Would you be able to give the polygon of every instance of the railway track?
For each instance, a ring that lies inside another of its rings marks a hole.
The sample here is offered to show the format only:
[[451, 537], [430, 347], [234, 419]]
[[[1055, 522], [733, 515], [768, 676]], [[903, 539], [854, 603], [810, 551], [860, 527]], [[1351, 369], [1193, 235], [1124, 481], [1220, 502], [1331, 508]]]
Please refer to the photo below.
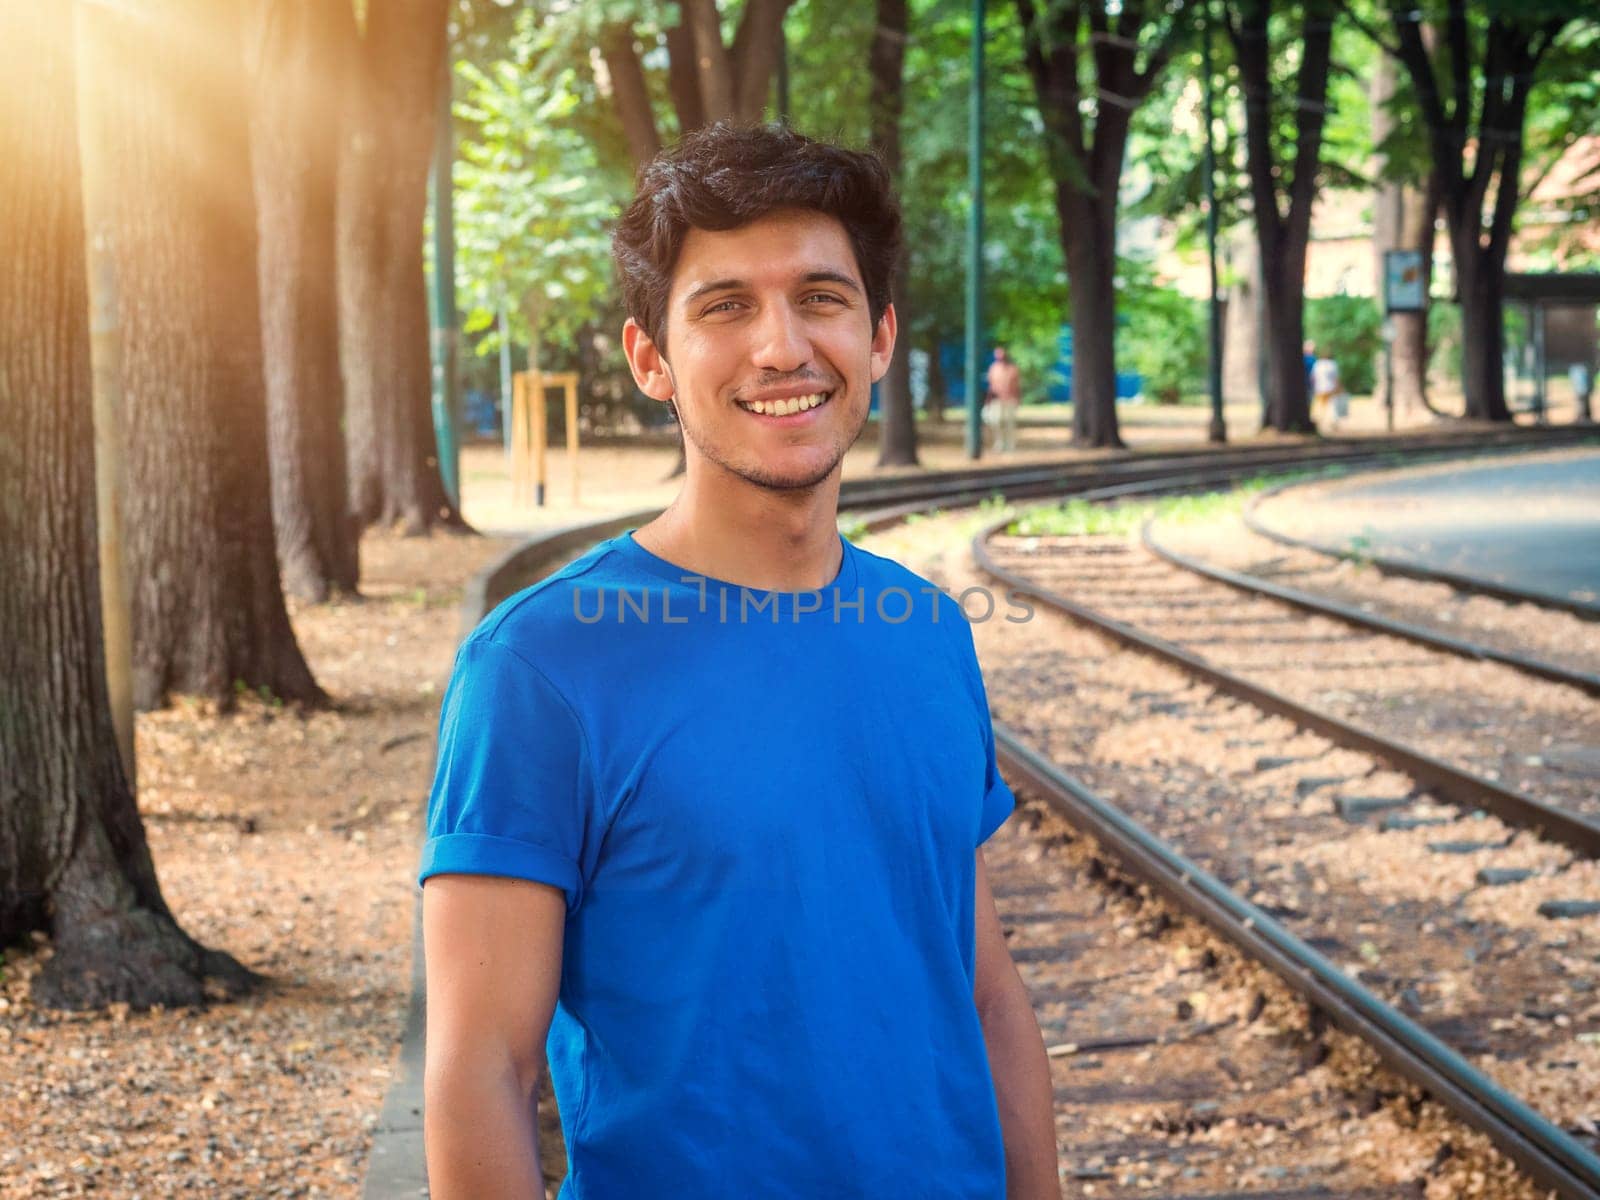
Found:
[[1250, 902], [1163, 840], [1041, 756], [1010, 730], [997, 730], [997, 745], [1008, 779], [1014, 777], [1119, 858], [1140, 879], [1155, 886], [1165, 898], [1221, 934], [1251, 958], [1267, 965], [1339, 1026], [1373, 1047], [1382, 1059], [1472, 1125], [1485, 1130], [1540, 1183], [1568, 1196], [1600, 1195], [1600, 1156], [1484, 1075], [1427, 1028], [1380, 999], [1257, 904]]
[[[1415, 1195], [1384, 1164], [1316, 1128], [1319, 1113], [1337, 1124], [1387, 1105], [1418, 1115], [1417, 1099], [1380, 1083], [1351, 1110], [1351, 1092], [1317, 1075], [1333, 1036], [1322, 1031], [1323, 1013], [1490, 1140], [1543, 1185], [1572, 1196], [1600, 1195], [1600, 1165], [1584, 1129], [1562, 1130], [1489, 1076], [1497, 1063], [1539, 1062], [1558, 1040], [1556, 1014], [1524, 1019], [1525, 994], [1557, 981], [1581, 995], [1596, 983], [1591, 966], [1571, 962], [1560, 944], [1493, 927], [1476, 906], [1453, 918], [1410, 899], [1375, 911], [1328, 863], [1296, 864], [1296, 852], [1342, 834], [1379, 838], [1378, 826], [1351, 826], [1322, 809], [1332, 788], [1349, 778], [1425, 796], [1438, 782], [1397, 780], [1384, 763], [1302, 732], [1171, 670], [1153, 683], [1133, 652], [1089, 651], [1123, 690], [1124, 704], [1103, 705], [1104, 727], [1190, 715], [1230, 762], [1156, 782], [1127, 759], [1109, 762], [1082, 743], [1083, 729], [1042, 728], [1028, 713], [1087, 657], [1027, 650], [991, 675], [1000, 752], [1023, 802], [1022, 817], [991, 844], [992, 873], [1012, 950], [1034, 991], [1056, 1072], [1058, 1117], [1087, 1133], [1074, 1143], [1073, 1172], [1085, 1194], [1162, 1193], [1244, 1197], [1332, 1194], [1356, 1197]], [[1102, 498], [1199, 487], [1308, 461], [1307, 456], [1261, 451], [1056, 470], [948, 474], [944, 480], [848, 487], [840, 503], [871, 529], [891, 529], [905, 514], [972, 504], [993, 495], [1090, 494]], [[1501, 852], [1536, 858], [1554, 875], [1590, 865], [1488, 817], [1476, 821], [1424, 802], [1382, 836], [1456, 839], [1445, 860], [1468, 869]], [[1288, 1016], [1261, 1024], [1285, 1003], [1268, 983], [1240, 985], [1252, 970], [1197, 944], [1193, 925], [1144, 908], [1151, 887], [1308, 999], [1312, 1012], [1297, 1035]], [[605, 537], [648, 516], [632, 513], [625, 520], [568, 532], [525, 559], [547, 562], [576, 539]], [[1268, 808], [1282, 824], [1258, 838], [1263, 855], [1230, 857], [1225, 851]], [[1450, 1002], [1446, 965], [1451, 956], [1482, 966], [1470, 981], [1472, 1004]], [[1249, 986], [1249, 1002], [1206, 1012], [1186, 988], [1193, 979], [1214, 999]], [[1362, 466], [1395, 449], [1341, 448], [1312, 460]], [[1411, 960], [1398, 935], [1432, 923], [1441, 917]], [[1064, 777], [1052, 762], [1084, 761], [1089, 783]], [[1224, 1128], [1247, 1134], [1248, 1152], [1209, 1137]], [[1432, 1164], [1471, 1151], [1450, 1134]], [[505, 595], [525, 581], [508, 561], [502, 573]], [[1424, 454], [1466, 451], [1456, 442], [1417, 447]], [[1019, 883], [1022, 862], [1040, 882]], [[1240, 789], [1242, 808], [1224, 801]], [[1283, 803], [1285, 786], [1301, 803]]]
[[1243, 517], [1246, 526], [1255, 534], [1285, 547], [1308, 551], [1335, 561], [1357, 561], [1387, 575], [1444, 585], [1460, 593], [1489, 596], [1502, 601], [1569, 613], [1588, 621], [1600, 621], [1600, 603], [1589, 600], [1566, 598], [1429, 566], [1409, 559], [1362, 550], [1358, 552], [1328, 542], [1295, 536], [1274, 528], [1259, 515], [1258, 508], [1261, 503], [1292, 485], [1285, 485], [1255, 498], [1246, 508]]
[[[1201, 847], [1232, 881], [1259, 879], [1263, 872], [1282, 874], [1286, 856], [1260, 860], [1240, 851], [1240, 829], [1269, 844], [1301, 846], [1344, 839], [1341, 821], [1376, 821], [1375, 812], [1413, 808], [1414, 816], [1391, 815], [1385, 823], [1395, 836], [1409, 837], [1408, 853], [1419, 840], [1435, 855], [1465, 854], [1483, 861], [1519, 842], [1497, 822], [1495, 830], [1473, 830], [1471, 822], [1451, 822], [1436, 805], [1411, 802], [1436, 798], [1442, 783], [1459, 785], [1460, 779], [1440, 778], [1437, 760], [1427, 760], [1374, 736], [1350, 737], [1351, 729], [1308, 706], [1294, 704], [1200, 658], [1193, 649], [1151, 636], [1123, 620], [1061, 596], [1039, 583], [1036, 569], [1024, 574], [1013, 564], [1040, 555], [991, 553], [988, 543], [1010, 519], [991, 521], [972, 542], [973, 558], [985, 574], [1050, 605], [1052, 609], [1144, 653], [1152, 653], [1228, 693], [1369, 754], [1374, 753], [1412, 773], [1410, 779], [1388, 779], [1378, 795], [1360, 795], [1360, 780], [1381, 778], [1379, 762], [1356, 763], [1330, 754], [1331, 747], [1302, 743], [1299, 754], [1258, 756], [1253, 774], [1268, 777], [1266, 804], [1256, 798], [1208, 796], [1215, 805], [1199, 818], [1169, 792], [1154, 804], [1132, 801], [1129, 807], [1149, 822], [1143, 837], [1165, 836], [1169, 849], [1189, 842]], [[1568, 1196], [1600, 1193], [1600, 1161], [1592, 1149], [1541, 1119], [1539, 1138], [1548, 1134], [1551, 1145], [1544, 1150], [1507, 1130], [1501, 1115], [1475, 1108], [1466, 1094], [1493, 1095], [1497, 1089], [1471, 1081], [1478, 1073], [1458, 1055], [1449, 1055], [1452, 1072], [1469, 1072], [1452, 1095], [1423, 1061], [1443, 1047], [1443, 1040], [1414, 1029], [1385, 1049], [1382, 1039], [1372, 1039], [1392, 1064], [1481, 1128], [1496, 1130], [1495, 1139], [1540, 1179]], [[1299, 876], [1285, 902], [1281, 885], [1266, 889], [1278, 898], [1272, 907], [1313, 927], [1324, 944], [1349, 949], [1349, 929], [1379, 930], [1394, 919], [1393, 896], [1379, 905], [1361, 903], [1363, 872], [1346, 873], [1344, 880], [1318, 878], [1290, 855]], [[1417, 983], [1442, 977], [1440, 965], [1470, 949], [1461, 944], [1460, 930], [1447, 930], [1452, 904], [1412, 903], [1404, 920], [1417, 922], [1426, 935], [1409, 945], [1362, 943], [1386, 969], [1376, 973], [1395, 1002], [1385, 1005], [1388, 1015], [1397, 1015], [1400, 1003], [1421, 1011], [1430, 1006], [1420, 998]], [[1508, 1045], [1492, 1013], [1516, 1011], [1533, 980], [1514, 971], [1493, 979], [1475, 970], [1470, 985], [1485, 1003], [1478, 1015], [1436, 1013], [1434, 1022], [1447, 1038], [1479, 1055], [1502, 1056], [1512, 1061], [1540, 1053], [1539, 1038], [1521, 1045]], [[1282, 613], [1239, 616], [1237, 596], [1196, 598], [1193, 578], [1152, 601], [1149, 594], [1155, 584], [1147, 571], [1121, 600], [1125, 607], [1183, 605], [1177, 624], [1187, 642], [1205, 641], [1207, 631], [1271, 620], [1293, 627]], [[1562, 813], [1525, 796], [1509, 802], [1501, 790], [1480, 779], [1452, 797], [1459, 802], [1504, 808], [1513, 821], [1544, 829], [1592, 854], [1595, 845], [1593, 821], [1563, 828]], [[1206, 919], [1241, 943], [1262, 926], [1263, 910], [1241, 917], [1210, 913]], [[1084, 575], [1100, 576], [1102, 604], [1108, 579], [1128, 585], [1127, 575], [1107, 570], [1094, 553], [1082, 553], [1071, 574], [1080, 584]], [[1029, 762], [1025, 735], [1007, 730], [1002, 737], [1012, 767], [1025, 775], [1037, 775], [1041, 760]], [[1116, 853], [1142, 877], [1161, 883], [1162, 875], [1144, 849], [1123, 839]], [[1540, 872], [1534, 869], [1485, 865], [1475, 869], [1480, 886], [1519, 881]], [[1209, 705], [1216, 718], [1217, 695], [1161, 700], [1147, 716], [1173, 714], [1189, 706]], [[1278, 966], [1286, 977], [1298, 972], [1310, 991], [1312, 977], [1327, 973], [1311, 958], [1296, 951], [1298, 967]], [[1328, 894], [1341, 889], [1339, 921], [1305, 921], [1311, 909], [1328, 906]], [[1193, 876], [1187, 866], [1166, 871], [1166, 890], [1181, 900]], [[1075, 822], [1102, 837], [1109, 833], [1086, 813], [1082, 794], [1073, 813]], [[1079, 549], [1100, 551], [1099, 558], [1130, 554], [1125, 546], [1105, 541]], [[1556, 876], [1572, 867], [1572, 860], [1559, 855], [1544, 860], [1544, 871]], [[1573, 878], [1580, 895], [1593, 894], [1594, 875]], [[1206, 781], [1193, 780], [1180, 795], [1206, 794]], [[1536, 853], [1539, 842], [1523, 835], [1518, 854]], [[1073, 806], [1061, 790], [1071, 787], [1057, 780], [1058, 804]], [[1282, 791], [1292, 787], [1299, 804], [1283, 804]], [[1421, 831], [1435, 825], [1445, 828], [1436, 836]], [[1560, 1043], [1566, 1035], [1556, 1032], [1545, 1042]], [[1583, 984], [1593, 986], [1592, 972], [1582, 972]], [[1209, 734], [1223, 728], [1219, 720], [1208, 726]], [[1550, 962], [1554, 979], [1565, 970]], [[1312, 902], [1305, 885], [1320, 895]], [[1153, 557], [1149, 562], [1176, 571]], [[1356, 781], [1355, 792], [1340, 786]], [[1273, 738], [1262, 739], [1263, 748], [1272, 746]], [[1000, 565], [1005, 556], [1014, 569]], [[1519, 1106], [1522, 1117], [1532, 1111]]]
[[1513, 825], [1540, 831], [1590, 857], [1600, 856], [1600, 802], [1589, 779], [1546, 764], [1544, 754], [1559, 738], [1600, 745], [1600, 712], [1556, 684], [1518, 685], [1511, 670], [1498, 663], [1463, 662], [1455, 653], [1415, 646], [1391, 634], [1351, 629], [1340, 620], [1300, 618], [1294, 606], [1266, 595], [1240, 599], [1233, 586], [1205, 579], [1153, 555], [1141, 555], [1122, 539], [1000, 538], [1013, 516], [992, 521], [972, 542], [973, 557], [987, 575], [1133, 647], [1171, 662], [1229, 694], [1356, 750], [1376, 755], [1412, 776], [1421, 788], [1466, 810], [1486, 809]]
[[1319, 614], [1476, 661], [1493, 661], [1543, 679], [1565, 684], [1591, 695], [1600, 696], [1600, 671], [1575, 667], [1519, 649], [1505, 648], [1489, 640], [1475, 641], [1468, 637], [1376, 610], [1373, 602], [1349, 601], [1295, 587], [1243, 571], [1231, 570], [1179, 550], [1156, 534], [1153, 521], [1144, 523], [1140, 537], [1145, 550], [1174, 566], [1251, 595], [1272, 598], [1307, 612]]

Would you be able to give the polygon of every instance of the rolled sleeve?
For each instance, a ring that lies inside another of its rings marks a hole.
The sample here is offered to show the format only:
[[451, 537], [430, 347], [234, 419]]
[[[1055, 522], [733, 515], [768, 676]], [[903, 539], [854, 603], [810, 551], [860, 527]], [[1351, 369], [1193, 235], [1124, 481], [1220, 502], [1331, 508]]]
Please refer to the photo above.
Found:
[[442, 702], [436, 768], [428, 803], [427, 831], [418, 878], [419, 884], [441, 873], [492, 875], [543, 883], [563, 889], [569, 913], [582, 903], [584, 855], [595, 791], [588, 744], [578, 713], [539, 669], [506, 645], [477, 636], [463, 643]]

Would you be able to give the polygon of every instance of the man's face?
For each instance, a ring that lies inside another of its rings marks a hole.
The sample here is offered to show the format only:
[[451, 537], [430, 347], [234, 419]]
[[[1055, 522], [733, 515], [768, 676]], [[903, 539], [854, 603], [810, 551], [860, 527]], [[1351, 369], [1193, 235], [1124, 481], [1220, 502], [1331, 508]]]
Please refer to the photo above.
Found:
[[[623, 336], [640, 388], [657, 399], [673, 399], [688, 443], [703, 459], [761, 487], [784, 490], [813, 487], [831, 476], [866, 424], [872, 383], [887, 371], [896, 329], [892, 307], [873, 329], [864, 285], [847, 233], [838, 220], [814, 211], [782, 210], [738, 229], [719, 233], [691, 228], [680, 252], [668, 301], [665, 347], [654, 347], [631, 320]], [[796, 401], [814, 406], [795, 412]]]

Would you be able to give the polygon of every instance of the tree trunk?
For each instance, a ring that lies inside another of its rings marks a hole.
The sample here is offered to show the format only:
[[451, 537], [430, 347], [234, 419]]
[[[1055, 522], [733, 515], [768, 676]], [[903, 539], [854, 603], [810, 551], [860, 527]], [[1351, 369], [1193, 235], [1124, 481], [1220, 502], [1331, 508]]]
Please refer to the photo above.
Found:
[[8, 433], [0, 443], [0, 625], [7, 633], [0, 645], [0, 947], [36, 929], [50, 933], [54, 951], [32, 986], [36, 1004], [85, 1009], [119, 1001], [138, 1007], [201, 1004], [209, 994], [237, 994], [255, 978], [230, 957], [199, 946], [177, 926], [161, 895], [138, 813], [121, 764], [106, 690], [99, 610], [89, 332], [72, 58], [74, 9], [66, 4], [10, 5], [0, 17], [0, 142], [8, 161], [28, 164], [0, 194], [0, 338], [0, 400]]
[[1223, 371], [1225, 400], [1230, 403], [1263, 403], [1263, 347], [1260, 256], [1258, 243], [1252, 231], [1237, 231], [1227, 239], [1230, 281], [1228, 285], [1224, 329]]
[[[1418, 404], [1437, 415], [1428, 394], [1428, 367], [1430, 355], [1428, 332], [1428, 310], [1426, 306], [1421, 313], [1397, 313], [1394, 318], [1394, 381], [1396, 405], [1400, 412]], [[1405, 188], [1402, 204], [1404, 226], [1400, 234], [1400, 247], [1420, 252], [1424, 297], [1431, 297], [1434, 255], [1435, 219], [1438, 207], [1437, 177], [1431, 175], [1423, 188]]]
[[[1421, 250], [1428, 269], [1424, 270], [1425, 284], [1431, 284], [1431, 246], [1436, 199], [1430, 203], [1429, 193], [1434, 184], [1430, 181], [1420, 188], [1398, 180], [1382, 180], [1373, 198], [1374, 293], [1381, 309], [1384, 302], [1385, 252], [1393, 250]], [[1373, 400], [1380, 407], [1388, 405], [1387, 375], [1392, 374], [1394, 410], [1404, 414], [1419, 405], [1427, 407], [1427, 307], [1418, 313], [1402, 312], [1390, 316], [1394, 335], [1388, 351], [1392, 365], [1387, 373], [1379, 364]], [[1389, 107], [1396, 90], [1399, 68], [1392, 55], [1380, 53], [1370, 86], [1371, 134], [1374, 146], [1380, 146], [1393, 133], [1394, 123]]]
[[701, 95], [693, 33], [686, 8], [680, 6], [680, 23], [668, 28], [665, 35], [669, 58], [668, 71], [668, 85], [678, 123], [679, 138], [706, 124], [707, 118]]
[[[1115, 403], [1115, 232], [1121, 172], [1134, 110], [1147, 97], [1168, 62], [1180, 24], [1170, 23], [1162, 40], [1148, 51], [1143, 69], [1136, 67], [1140, 26], [1159, 17], [1139, 0], [1126, 0], [1114, 10], [1103, 0], [1082, 4], [1050, 4], [1040, 14], [1032, 0], [1017, 0], [1026, 63], [1045, 130], [1046, 158], [1055, 188], [1059, 233], [1067, 262], [1073, 323], [1072, 390], [1075, 444], [1099, 447], [1121, 447]], [[1080, 55], [1092, 59], [1095, 100], [1087, 105], [1088, 91], [1080, 81]], [[1085, 130], [1084, 111], [1093, 107], [1093, 134]]]
[[1474, 235], [1470, 233], [1465, 237], [1455, 237], [1453, 246], [1461, 308], [1461, 332], [1463, 355], [1463, 388], [1465, 400], [1465, 418], [1486, 421], [1509, 421], [1512, 417], [1505, 398], [1503, 354], [1503, 265], [1496, 271]]
[[[1398, 10], [1394, 15], [1398, 56], [1410, 75], [1429, 134], [1435, 174], [1449, 232], [1462, 311], [1463, 385], [1467, 418], [1509, 422], [1503, 374], [1503, 294], [1506, 254], [1520, 197], [1521, 166], [1527, 105], [1539, 64], [1577, 10], [1548, 12], [1540, 17], [1513, 11], [1494, 16], [1484, 33], [1482, 62], [1474, 63], [1469, 5], [1463, 0], [1449, 0], [1440, 31], [1447, 49], [1448, 72], [1437, 72], [1427, 27]], [[1478, 79], [1482, 80], [1483, 102], [1474, 103]], [[1473, 170], [1465, 170], [1469, 147]]]
[[[1263, 272], [1268, 391], [1264, 424], [1283, 432], [1313, 432], [1303, 359], [1304, 273], [1311, 215], [1315, 203], [1330, 70], [1334, 8], [1332, 0], [1306, 0], [1302, 15], [1300, 60], [1294, 98], [1295, 144], [1291, 171], [1285, 172], [1275, 160], [1273, 145], [1274, 116], [1269, 35], [1270, 4], [1265, 0], [1240, 0], [1237, 16], [1229, 14], [1228, 27], [1245, 95], [1246, 163]], [[1287, 194], [1287, 211], [1280, 207], [1280, 188]]]
[[1283, 432], [1308, 433], [1316, 431], [1309, 412], [1309, 390], [1303, 355], [1304, 335], [1304, 283], [1305, 253], [1303, 243], [1297, 256], [1291, 248], [1275, 254], [1263, 252], [1267, 265], [1263, 273], [1268, 391], [1267, 426]]
[[287, 591], [313, 603], [357, 591], [359, 531], [348, 509], [345, 444], [342, 427], [343, 389], [339, 359], [336, 248], [336, 184], [348, 72], [356, 36], [353, 10], [345, 4], [314, 0], [255, 0], [248, 45], [253, 85], [251, 144], [258, 215], [263, 354], [265, 363], [273, 512], [279, 562]]
[[422, 250], [428, 176], [436, 131], [446, 32], [447, 0], [369, 0], [356, 65], [351, 115], [340, 166], [338, 189], [338, 253], [341, 354], [344, 374], [350, 507], [361, 525], [397, 526], [404, 535], [420, 534], [435, 526], [466, 529], [444, 490], [432, 427], [430, 341]]
[[942, 428], [944, 420], [948, 385], [943, 370], [940, 353], [940, 336], [936, 333], [931, 340], [928, 365], [928, 392], [926, 406], [927, 417], [934, 429]]
[[777, 67], [783, 20], [793, 0], [746, 0], [732, 50], [737, 89], [736, 108], [739, 120], [758, 121], [763, 117], [771, 90], [772, 79]]
[[1103, 218], [1092, 223], [1075, 221], [1065, 225], [1069, 268], [1073, 352], [1071, 376], [1074, 442], [1082, 447], [1122, 448], [1116, 405], [1115, 336], [1114, 233], [1095, 232], [1094, 225], [1105, 226]]
[[283, 601], [272, 527], [256, 245], [242, 53], [243, 7], [234, 0], [145, 0], [140, 6], [88, 7], [79, 44], [85, 201], [92, 227], [108, 236], [120, 283], [119, 363], [127, 421], [126, 560], [132, 608], [134, 704], [157, 708], [173, 690], [230, 703], [236, 683], [290, 700], [324, 701], [295, 640]]
[[[869, 53], [871, 143], [898, 184], [902, 181], [901, 123], [903, 111], [903, 72], [907, 25], [907, 0], [877, 0], [877, 22]], [[910, 387], [909, 247], [902, 246], [895, 264], [892, 293], [895, 302], [898, 333], [890, 365], [879, 385], [880, 439], [878, 466], [918, 465], [913, 399]]]
[[734, 118], [737, 114], [736, 85], [733, 65], [727, 48], [723, 42], [716, 0], [681, 0], [680, 9], [692, 36], [700, 95], [707, 123]]
[[633, 27], [627, 23], [605, 26], [600, 35], [600, 47], [611, 83], [612, 97], [629, 149], [635, 172], [660, 153], [661, 145], [648, 88], [634, 40]]

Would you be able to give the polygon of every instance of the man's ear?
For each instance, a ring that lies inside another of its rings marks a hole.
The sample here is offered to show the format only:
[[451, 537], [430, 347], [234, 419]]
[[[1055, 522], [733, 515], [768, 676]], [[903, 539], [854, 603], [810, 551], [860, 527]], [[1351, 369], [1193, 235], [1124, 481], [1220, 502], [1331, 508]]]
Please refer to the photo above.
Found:
[[876, 382], [881, 380], [888, 370], [892, 357], [897, 335], [897, 315], [892, 303], [887, 306], [874, 331], [871, 349], [871, 381]]
[[646, 396], [659, 401], [668, 401], [673, 398], [675, 390], [664, 359], [660, 350], [634, 319], [630, 318], [625, 322], [622, 335], [624, 351], [637, 386]]

